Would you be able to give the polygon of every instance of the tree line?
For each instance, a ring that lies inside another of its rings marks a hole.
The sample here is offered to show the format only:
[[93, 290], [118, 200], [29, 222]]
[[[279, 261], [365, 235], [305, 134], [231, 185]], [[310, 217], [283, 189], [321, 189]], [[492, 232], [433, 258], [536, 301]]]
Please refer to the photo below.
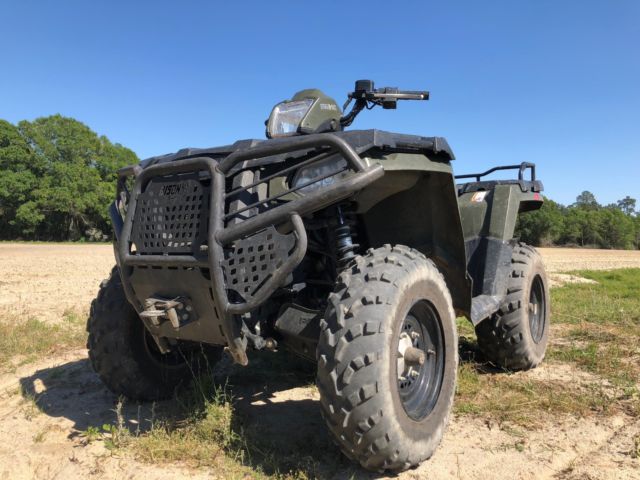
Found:
[[[107, 210], [115, 195], [116, 173], [119, 168], [139, 162], [136, 154], [127, 148], [93, 132], [90, 128], [77, 120], [59, 115], [54, 115], [30, 121], [22, 121], [15, 125], [0, 119], [0, 239], [49, 240], [91, 240], [108, 238], [112, 232]], [[614, 204], [601, 206], [592, 193], [586, 191], [578, 196], [574, 204], [566, 207], [547, 198], [540, 210], [520, 215], [516, 233], [522, 240], [533, 245], [567, 245], [630, 249], [640, 247], [640, 214], [636, 210], [636, 200], [628, 196]]]
[[603, 206], [598, 203], [592, 192], [584, 191], [576, 198], [576, 202], [569, 206], [565, 206], [546, 198], [542, 208], [536, 211], [520, 215], [516, 229], [516, 235], [529, 244], [540, 246], [563, 245], [612, 249], [640, 249], [640, 212], [636, 212], [636, 199], [627, 196], [613, 204]]
[[16, 125], [0, 119], [0, 239], [50, 240], [61, 241], [66, 240], [103, 239], [112, 233], [107, 210], [115, 195], [116, 171], [126, 165], [139, 162], [136, 154], [127, 148], [93, 132], [90, 128], [77, 120], [59, 115], [54, 115], [30, 121], [21, 121]]

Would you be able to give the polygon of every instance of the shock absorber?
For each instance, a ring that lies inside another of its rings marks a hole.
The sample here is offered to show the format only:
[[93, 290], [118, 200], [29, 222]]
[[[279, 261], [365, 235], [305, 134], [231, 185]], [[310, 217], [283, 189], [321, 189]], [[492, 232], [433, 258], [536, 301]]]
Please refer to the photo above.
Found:
[[338, 267], [340, 270], [344, 268], [352, 261], [355, 256], [354, 251], [360, 246], [353, 242], [353, 236], [351, 226], [354, 223], [351, 212], [349, 212], [340, 205], [338, 205], [337, 208], [338, 226], [336, 229], [336, 248]]

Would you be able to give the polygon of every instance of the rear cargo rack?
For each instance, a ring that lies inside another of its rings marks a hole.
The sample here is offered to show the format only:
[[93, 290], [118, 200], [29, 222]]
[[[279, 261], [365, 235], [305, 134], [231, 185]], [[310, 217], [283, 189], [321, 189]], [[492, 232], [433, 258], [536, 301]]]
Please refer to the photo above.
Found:
[[[464, 179], [474, 179], [475, 181], [466, 182], [457, 185], [458, 195], [470, 192], [486, 190], [490, 190], [499, 185], [509, 185], [518, 184], [522, 192], [540, 192], [544, 189], [542, 183], [536, 179], [535, 164], [526, 162], [520, 164], [494, 167], [484, 172], [480, 173], [457, 175], [453, 178], [457, 180]], [[518, 178], [507, 180], [483, 180], [483, 178], [497, 171], [504, 171], [506, 170], [518, 170]], [[525, 172], [530, 169], [530, 180], [525, 179]]]
[[494, 167], [482, 173], [467, 174], [461, 175], [457, 175], [453, 178], [458, 179], [475, 178], [479, 183], [481, 178], [490, 174], [497, 171], [512, 170], [519, 170], [518, 175], [518, 181], [524, 181], [524, 174], [527, 169], [531, 169], [531, 177], [529, 181], [536, 181], [535, 168], [535, 164], [526, 162], [522, 162], [521, 164], [517, 165], [500, 166]]

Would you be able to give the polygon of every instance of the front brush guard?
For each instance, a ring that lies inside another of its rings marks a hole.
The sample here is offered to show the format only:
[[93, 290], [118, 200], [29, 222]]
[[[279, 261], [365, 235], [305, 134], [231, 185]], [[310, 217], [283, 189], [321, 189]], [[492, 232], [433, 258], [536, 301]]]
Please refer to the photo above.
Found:
[[[381, 177], [385, 172], [379, 163], [368, 167], [345, 140], [328, 133], [278, 141], [270, 141], [251, 148], [235, 151], [221, 161], [208, 157], [202, 156], [153, 165], [143, 169], [138, 166], [124, 168], [120, 172], [119, 186], [124, 185], [127, 177], [134, 176], [135, 180], [124, 220], [120, 216], [114, 203], [110, 211], [118, 243], [116, 250], [117, 260], [121, 268], [139, 265], [149, 266], [202, 267], [209, 268], [214, 302], [220, 313], [221, 326], [228, 343], [228, 348], [235, 361], [243, 365], [247, 365], [246, 344], [242, 339], [240, 322], [235, 320], [234, 316], [253, 310], [270, 297], [299, 263], [306, 253], [307, 237], [301, 216], [320, 209], [344, 199]], [[355, 173], [334, 184], [278, 206], [233, 225], [224, 226], [225, 184], [227, 175], [239, 162], [291, 152], [323, 147], [338, 151], [345, 159]], [[154, 177], [187, 173], [196, 171], [206, 171], [211, 177], [211, 188], [206, 252], [199, 255], [167, 255], [131, 253], [131, 236], [138, 197]], [[288, 222], [292, 225], [296, 241], [295, 246], [289, 257], [271, 276], [249, 300], [233, 304], [229, 299], [223, 271], [225, 245], [273, 225], [277, 225]], [[145, 307], [137, 298], [127, 279], [123, 277], [123, 283], [128, 300], [141, 313]]]

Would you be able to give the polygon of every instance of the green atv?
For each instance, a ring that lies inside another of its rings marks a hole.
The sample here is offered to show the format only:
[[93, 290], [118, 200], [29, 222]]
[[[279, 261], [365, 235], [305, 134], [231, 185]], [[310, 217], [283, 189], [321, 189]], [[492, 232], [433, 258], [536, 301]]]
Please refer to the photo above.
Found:
[[[536, 250], [513, 239], [517, 214], [542, 207], [542, 185], [536, 178], [533, 163], [493, 168], [484, 173], [454, 177], [451, 165], [454, 156], [445, 138], [412, 136], [376, 130], [343, 131], [363, 109], [378, 106], [393, 110], [399, 100], [428, 100], [429, 92], [374, 88], [373, 81], [358, 80], [343, 109], [318, 90], [304, 90], [274, 107], [266, 124], [267, 140], [243, 140], [220, 148], [188, 149], [147, 160], [120, 170], [116, 199], [109, 209], [115, 232], [116, 266], [93, 303], [88, 324], [88, 349], [93, 367], [111, 391], [140, 401], [168, 397], [204, 365], [217, 361], [223, 349], [239, 364], [248, 365], [248, 349], [275, 351], [282, 346], [316, 363], [321, 411], [335, 440], [345, 454], [370, 470], [402, 471], [432, 456], [447, 424], [455, 392], [458, 357], [456, 316], [464, 316], [474, 324], [480, 349], [495, 366], [513, 370], [534, 368], [543, 358], [549, 335], [550, 299], [544, 266]], [[484, 176], [505, 168], [519, 171], [516, 180], [487, 180]]]

